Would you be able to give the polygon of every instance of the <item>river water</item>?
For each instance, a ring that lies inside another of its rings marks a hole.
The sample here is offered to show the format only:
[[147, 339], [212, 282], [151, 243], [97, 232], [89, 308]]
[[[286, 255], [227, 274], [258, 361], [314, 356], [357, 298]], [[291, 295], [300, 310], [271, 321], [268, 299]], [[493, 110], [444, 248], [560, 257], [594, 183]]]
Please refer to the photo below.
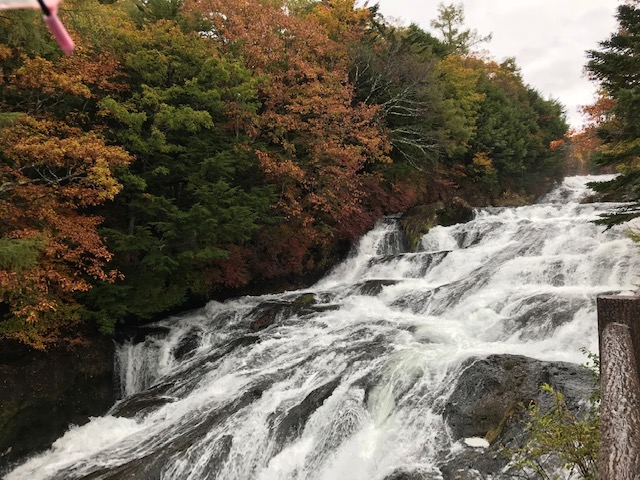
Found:
[[597, 351], [595, 296], [604, 293], [628, 293], [635, 290], [640, 264], [635, 246], [624, 234], [625, 226], [606, 231], [590, 222], [612, 204], [578, 204], [578, 200], [587, 193], [586, 182], [596, 177], [571, 177], [538, 204], [524, 207], [479, 209], [470, 223], [434, 228], [423, 238], [418, 252], [405, 252], [396, 217], [386, 218], [360, 240], [348, 259], [312, 288], [283, 294], [240, 298], [159, 322], [157, 331], [143, 343], [121, 345], [116, 354], [123, 398], [110, 414], [69, 430], [50, 450], [27, 461], [9, 474], [7, 480], [130, 478], [205, 480], [381, 480], [400, 468], [419, 469], [438, 478], [437, 460], [462, 444], [452, 439], [442, 412], [466, 358], [499, 353], [519, 354], [545, 360], [585, 362], [580, 348]]

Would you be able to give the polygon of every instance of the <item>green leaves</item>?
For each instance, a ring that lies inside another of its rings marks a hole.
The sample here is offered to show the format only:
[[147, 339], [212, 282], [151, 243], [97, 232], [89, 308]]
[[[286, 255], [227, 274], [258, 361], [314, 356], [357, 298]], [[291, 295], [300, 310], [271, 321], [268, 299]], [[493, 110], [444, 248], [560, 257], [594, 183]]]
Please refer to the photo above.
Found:
[[[576, 473], [584, 480], [598, 480], [599, 416], [596, 410], [591, 411], [585, 419], [580, 419], [568, 406], [563, 394], [546, 383], [540, 389], [549, 395], [552, 402], [550, 409], [544, 411], [537, 403], [531, 403], [526, 410], [529, 420], [526, 426], [527, 442], [521, 449], [503, 451], [512, 458], [512, 467], [521, 474], [523, 478], [538, 478], [546, 480], [557, 480], [574, 478]], [[560, 466], [564, 472], [558, 470]]]
[[[634, 1], [618, 7], [617, 19], [620, 27], [608, 40], [600, 43], [601, 49], [588, 52], [589, 61], [586, 68], [593, 79], [600, 83], [605, 95], [613, 101], [606, 118], [599, 123], [597, 133], [605, 145], [595, 160], [600, 165], [615, 165], [621, 175], [613, 181], [596, 187], [599, 192], [606, 193], [624, 201], [638, 202], [640, 198], [640, 173], [637, 160], [640, 155], [640, 86], [638, 82], [640, 69], [640, 10]], [[600, 223], [609, 225], [623, 222], [637, 216], [637, 204], [631, 208], [603, 219]]]
[[44, 240], [38, 236], [24, 239], [0, 238], [0, 269], [15, 272], [21, 271], [36, 266], [38, 259], [45, 245]]

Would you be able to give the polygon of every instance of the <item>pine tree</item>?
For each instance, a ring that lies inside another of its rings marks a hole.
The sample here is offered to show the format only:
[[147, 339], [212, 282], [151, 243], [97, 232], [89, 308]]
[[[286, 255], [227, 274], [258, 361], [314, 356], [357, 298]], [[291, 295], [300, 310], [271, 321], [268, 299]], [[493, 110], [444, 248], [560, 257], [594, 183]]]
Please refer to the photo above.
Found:
[[593, 79], [599, 82], [605, 94], [613, 100], [612, 110], [606, 122], [600, 125], [598, 134], [605, 144], [597, 159], [598, 165], [615, 165], [621, 175], [609, 182], [593, 185], [597, 191], [614, 195], [620, 200], [637, 203], [605, 218], [600, 223], [609, 224], [620, 223], [640, 215], [637, 202], [640, 198], [640, 166], [638, 162], [640, 155], [640, 11], [637, 0], [618, 7], [617, 17], [619, 28], [608, 40], [600, 43], [601, 49], [588, 52], [589, 60], [587, 69]]

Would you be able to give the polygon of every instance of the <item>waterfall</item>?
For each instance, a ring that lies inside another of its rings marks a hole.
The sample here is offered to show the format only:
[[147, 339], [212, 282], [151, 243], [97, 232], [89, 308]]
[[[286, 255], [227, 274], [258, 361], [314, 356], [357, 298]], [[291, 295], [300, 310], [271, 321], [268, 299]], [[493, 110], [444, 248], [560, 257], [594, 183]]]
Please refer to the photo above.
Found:
[[209, 480], [382, 480], [400, 468], [410, 468], [439, 479], [438, 460], [461, 445], [451, 434], [442, 413], [466, 358], [508, 353], [552, 361], [584, 362], [581, 347], [597, 352], [596, 296], [634, 291], [640, 266], [635, 244], [626, 237], [624, 225], [605, 230], [591, 223], [612, 204], [578, 204], [587, 191], [586, 183], [600, 177], [571, 177], [536, 205], [513, 208], [480, 208], [470, 223], [434, 227], [423, 238], [417, 252], [407, 252], [395, 216], [384, 219], [355, 246], [350, 256], [316, 285], [305, 290], [211, 303], [201, 310], [159, 322], [165, 333], [153, 334], [144, 343], [119, 345], [117, 359], [123, 397], [109, 414], [69, 430], [49, 451], [31, 458], [7, 475], [7, 480], [131, 478]]

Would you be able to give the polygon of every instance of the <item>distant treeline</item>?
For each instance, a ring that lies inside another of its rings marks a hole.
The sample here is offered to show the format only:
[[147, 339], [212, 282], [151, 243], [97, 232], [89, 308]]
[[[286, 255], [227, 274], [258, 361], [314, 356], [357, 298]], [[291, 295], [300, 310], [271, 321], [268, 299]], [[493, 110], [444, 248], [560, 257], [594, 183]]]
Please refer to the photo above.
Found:
[[483, 39], [464, 27], [461, 7], [441, 6], [433, 35], [416, 26], [393, 27], [375, 8], [355, 8], [353, 0], [184, 0], [115, 1], [65, 0], [60, 13], [79, 47], [71, 57], [62, 57], [35, 11], [2, 12], [0, 22], [0, 338], [16, 339], [36, 348], [79, 342], [90, 330], [110, 331], [116, 322], [153, 318], [193, 301], [322, 272], [384, 213], [404, 211], [414, 205], [461, 196], [472, 202], [504, 202], [513, 197], [534, 198], [562, 175], [566, 124], [561, 105], [524, 84], [513, 59], [498, 64], [473, 49]]

